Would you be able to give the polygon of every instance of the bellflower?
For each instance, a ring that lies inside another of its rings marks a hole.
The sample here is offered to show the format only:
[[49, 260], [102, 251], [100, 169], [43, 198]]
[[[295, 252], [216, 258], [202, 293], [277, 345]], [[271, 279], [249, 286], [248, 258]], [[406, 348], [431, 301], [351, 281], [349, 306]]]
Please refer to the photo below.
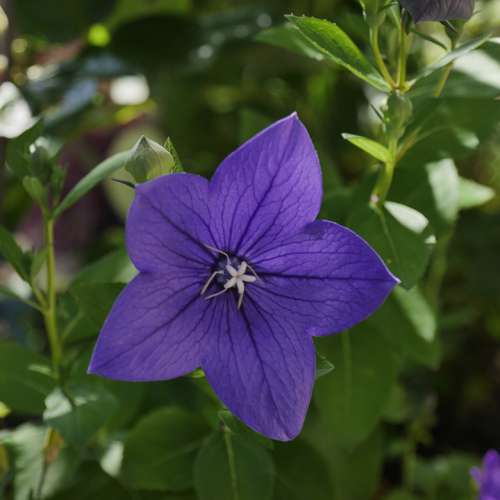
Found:
[[400, 0], [401, 5], [408, 10], [415, 22], [426, 21], [442, 21], [460, 19], [469, 19], [472, 15], [474, 7], [474, 0]]
[[479, 496], [478, 500], [500, 500], [500, 454], [494, 450], [490, 450], [486, 454], [483, 460], [482, 469], [476, 468], [471, 469], [471, 473], [476, 482], [479, 487]]
[[332, 222], [316, 219], [322, 199], [322, 182], [319, 160], [307, 131], [294, 113], [269, 127], [243, 145], [223, 161], [210, 182], [199, 176], [185, 173], [163, 176], [138, 186], [126, 225], [126, 239], [129, 256], [140, 272], [117, 299], [101, 331], [89, 368], [90, 372], [114, 379], [137, 381], [164, 380], [182, 376], [201, 366], [216, 394], [233, 413], [255, 430], [276, 440], [290, 440], [300, 432], [310, 400], [315, 376], [315, 352], [312, 337], [341, 331], [364, 319], [380, 306], [398, 281], [371, 247], [351, 230]]

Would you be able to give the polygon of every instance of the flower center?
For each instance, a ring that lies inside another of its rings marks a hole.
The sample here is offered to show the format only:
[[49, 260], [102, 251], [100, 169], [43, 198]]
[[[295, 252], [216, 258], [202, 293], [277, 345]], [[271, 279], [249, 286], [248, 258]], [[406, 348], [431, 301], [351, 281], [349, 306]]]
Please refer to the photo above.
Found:
[[234, 288], [238, 295], [238, 309], [241, 308], [245, 291], [245, 285], [256, 281], [258, 277], [252, 267], [245, 261], [235, 256], [231, 256], [225, 252], [214, 248], [207, 245], [208, 248], [218, 254], [219, 258], [212, 273], [204, 285], [200, 293], [202, 296], [206, 293], [212, 283], [216, 283], [221, 289], [214, 293], [209, 294], [204, 298], [207, 300], [222, 294]]

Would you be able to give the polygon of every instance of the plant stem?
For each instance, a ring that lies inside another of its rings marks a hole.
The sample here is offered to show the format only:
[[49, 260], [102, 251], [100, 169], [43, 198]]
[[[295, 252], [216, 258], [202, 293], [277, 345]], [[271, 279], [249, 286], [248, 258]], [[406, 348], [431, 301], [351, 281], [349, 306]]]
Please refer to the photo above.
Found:
[[375, 61], [379, 70], [384, 78], [391, 87], [394, 88], [397, 86], [394, 80], [390, 74], [385, 63], [382, 55], [380, 50], [379, 41], [379, 30], [378, 26], [375, 26], [370, 29], [370, 42]]
[[55, 260], [54, 237], [54, 219], [49, 216], [44, 216], [44, 227], [45, 243], [47, 250], [47, 303], [44, 309], [44, 319], [51, 350], [53, 367], [58, 374], [62, 353], [62, 351], [57, 329], [56, 308], [57, 299], [56, 296], [56, 271]]
[[402, 19], [400, 26], [399, 39], [399, 55], [398, 60], [397, 83], [397, 87], [401, 92], [405, 92], [407, 90], [406, 81], [407, 57], [407, 39], [408, 37], [405, 31], [404, 23]]
[[446, 65], [435, 89], [433, 94], [436, 98], [441, 96], [442, 93], [449, 77], [453, 68], [453, 60]]
[[395, 139], [389, 139], [389, 143], [388, 147], [390, 154], [390, 159], [385, 163], [380, 171], [379, 176], [372, 193], [372, 201], [378, 205], [384, 203], [391, 186], [395, 167], [396, 166], [397, 142]]
[[239, 496], [237, 476], [235, 459], [234, 452], [231, 439], [231, 430], [224, 425], [223, 427], [224, 439], [225, 444], [228, 457], [228, 461], [230, 477], [231, 481], [231, 486], [233, 494], [233, 500], [239, 500]]
[[342, 355], [344, 364], [345, 378], [345, 396], [344, 400], [345, 406], [345, 414], [348, 419], [351, 413], [352, 389], [352, 359], [351, 348], [350, 331], [346, 330], [341, 334]]

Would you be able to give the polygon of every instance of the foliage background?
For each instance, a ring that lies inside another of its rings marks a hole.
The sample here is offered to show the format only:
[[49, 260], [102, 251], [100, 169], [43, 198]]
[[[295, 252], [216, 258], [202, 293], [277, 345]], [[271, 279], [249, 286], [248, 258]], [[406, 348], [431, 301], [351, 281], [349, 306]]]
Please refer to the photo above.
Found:
[[[40, 315], [21, 302], [5, 296], [0, 298], [0, 497], [68, 499], [233, 499], [225, 438], [230, 434], [236, 459], [239, 499], [362, 500], [375, 498], [460, 500], [475, 497], [468, 470], [488, 448], [500, 449], [500, 202], [491, 190], [459, 181], [458, 175], [498, 191], [500, 184], [499, 114], [500, 56], [498, 45], [492, 44], [459, 60], [443, 94], [444, 110], [435, 116], [427, 106], [416, 107], [416, 121], [430, 115], [441, 127], [426, 124], [430, 133], [398, 165], [388, 200], [405, 204], [425, 214], [437, 242], [429, 256], [422, 237], [401, 236], [401, 260], [418, 286], [409, 292], [400, 289], [373, 318], [349, 332], [317, 342], [319, 351], [336, 368], [319, 379], [303, 434], [292, 443], [271, 443], [251, 432], [220, 409], [204, 379], [194, 377], [161, 383], [129, 384], [105, 381], [84, 375], [98, 330], [119, 290], [134, 273], [123, 251], [123, 223], [131, 195], [126, 187], [107, 180], [66, 212], [57, 223], [56, 240], [60, 324], [65, 335], [65, 363], [71, 399], [57, 388], [46, 374], [48, 348]], [[0, 16], [3, 54], [0, 58], [0, 155], [4, 164], [8, 139], [19, 134], [28, 115], [45, 115], [46, 136], [63, 147], [59, 163], [67, 170], [67, 190], [104, 157], [131, 147], [143, 133], [161, 143], [170, 136], [186, 170], [209, 176], [227, 153], [264, 126], [296, 109], [308, 128], [322, 160], [325, 193], [323, 216], [357, 228], [373, 244], [381, 236], [375, 223], [368, 221], [365, 210], [376, 162], [342, 138], [343, 131], [376, 138], [378, 126], [368, 103], [381, 106], [378, 96], [342, 68], [280, 47], [266, 29], [284, 22], [283, 15], [291, 12], [335, 20], [365, 50], [368, 42], [358, 3], [344, 0], [247, 1], [201, 0], [74, 0], [70, 2], [22, 0], [4, 1]], [[19, 179], [2, 166], [0, 172], [0, 220], [26, 250], [42, 247], [41, 217]], [[466, 38], [500, 26], [500, 2], [494, 0], [477, 5], [479, 12], [466, 26]], [[410, 58], [410, 72], [443, 55], [440, 48], [418, 39]], [[6, 262], [0, 262], [0, 285], [26, 298], [30, 292]], [[418, 29], [445, 41], [443, 27], [428, 22]], [[434, 163], [452, 157], [456, 163]]]

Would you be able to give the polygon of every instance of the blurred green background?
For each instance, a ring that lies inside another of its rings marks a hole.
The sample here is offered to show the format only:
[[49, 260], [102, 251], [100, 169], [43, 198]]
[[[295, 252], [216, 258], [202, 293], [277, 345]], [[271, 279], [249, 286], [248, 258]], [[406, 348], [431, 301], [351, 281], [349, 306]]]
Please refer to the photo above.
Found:
[[[143, 133], [161, 143], [170, 136], [187, 171], [209, 176], [227, 154], [264, 126], [296, 110], [308, 128], [321, 158], [325, 188], [324, 216], [345, 224], [350, 206], [373, 172], [373, 161], [341, 138], [342, 131], [370, 135], [377, 129], [370, 107], [379, 97], [339, 67], [266, 43], [265, 30], [284, 22], [284, 13], [320, 16], [337, 22], [362, 47], [366, 47], [367, 35], [356, 0], [272, 0], [267, 2], [226, 0], [75, 0], [67, 1], [3, 0], [0, 12], [0, 137], [0, 220], [27, 249], [41, 245], [41, 218], [19, 181], [3, 168], [7, 141], [27, 128], [42, 112], [52, 141], [63, 146], [61, 164], [68, 170], [68, 188], [105, 157], [131, 147]], [[393, 390], [379, 426], [366, 439], [364, 446], [345, 456], [335, 448], [329, 449], [323, 428], [317, 426], [318, 410], [312, 407], [303, 436], [294, 443], [274, 445], [275, 465], [288, 473], [275, 498], [342, 500], [380, 498], [454, 500], [471, 497], [468, 470], [488, 448], [500, 448], [500, 198], [485, 190], [485, 204], [462, 212], [453, 231], [442, 228], [441, 249], [428, 270], [440, 336], [439, 359], [432, 367], [409, 363]], [[460, 134], [435, 131], [406, 157], [402, 169], [453, 155], [460, 175], [500, 191], [500, 114], [490, 106], [492, 97], [500, 96], [500, 49], [493, 49], [461, 59], [444, 93], [453, 111], [446, 117], [460, 128]], [[122, 185], [107, 181], [64, 214], [55, 233], [60, 291], [89, 263], [120, 249], [123, 243], [123, 223], [132, 193]], [[151, 384], [141, 392], [121, 386], [122, 422], [115, 426], [123, 435], [151, 410], [173, 402], [194, 412], [206, 392], [190, 379], [166, 384]], [[49, 498], [193, 498], [191, 493], [131, 493], [99, 468], [97, 461], [91, 462], [69, 475], [64, 486], [77, 488]], [[0, 299], [0, 337], [44, 350], [36, 315], [14, 301]], [[482, 1], [466, 29], [470, 36], [492, 29], [500, 35], [500, 0]], [[389, 199], [412, 201], [425, 213], [425, 206], [410, 174], [397, 176]], [[0, 402], [0, 429], [7, 431], [27, 422], [38, 423], [39, 417], [9, 412]], [[411, 55], [411, 69], [440, 55], [438, 46], [420, 41]], [[23, 284], [6, 264], [0, 262], [0, 281], [23, 295]], [[84, 326], [95, 336], [110, 304], [102, 304], [93, 324]], [[423, 24], [421, 30], [438, 37], [445, 37], [440, 24]], [[411, 480], [416, 497], [396, 493], [403, 482]], [[385, 322], [389, 334], [397, 337], [399, 325]], [[39, 434], [27, 437], [33, 448], [40, 447]], [[85, 483], [97, 484], [95, 492], [85, 493]], [[5, 485], [5, 498], [12, 498], [12, 484]], [[332, 388], [318, 384], [319, 397]], [[84, 371], [86, 358], [74, 369]], [[127, 178], [124, 171], [114, 177]]]

